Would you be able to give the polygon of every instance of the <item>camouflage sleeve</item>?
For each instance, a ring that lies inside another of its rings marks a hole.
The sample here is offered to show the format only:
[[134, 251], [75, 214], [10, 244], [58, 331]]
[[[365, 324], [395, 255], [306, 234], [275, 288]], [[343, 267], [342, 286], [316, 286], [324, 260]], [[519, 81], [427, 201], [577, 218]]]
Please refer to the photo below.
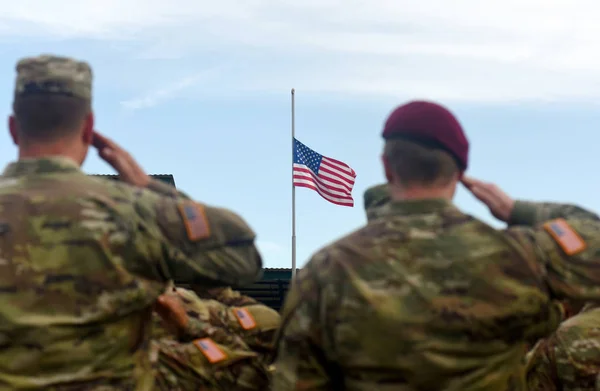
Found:
[[534, 227], [547, 221], [558, 218], [585, 219], [600, 220], [596, 214], [576, 205], [553, 203], [549, 203], [521, 201], [516, 201], [508, 223], [509, 226], [517, 226], [517, 225]]
[[192, 199], [188, 195], [183, 192], [178, 190], [174, 187], [157, 179], [151, 178], [147, 188], [149, 190], [164, 196], [175, 197], [186, 199]]
[[381, 184], [368, 188], [364, 193], [364, 206], [368, 222], [377, 218], [385, 212], [382, 212], [382, 207], [386, 205], [390, 202], [389, 188], [387, 184]]
[[301, 390], [322, 391], [336, 390], [330, 378], [330, 374], [334, 372], [326, 360], [323, 337], [325, 331], [320, 318], [320, 312], [321, 289], [310, 263], [302, 269], [287, 295], [286, 300], [282, 313], [282, 322], [276, 338], [277, 350], [272, 381], [272, 391], [297, 391]]
[[549, 354], [549, 349], [553, 349], [550, 340], [541, 340], [528, 355], [526, 379], [527, 383], [527, 389], [533, 391], [550, 391], [557, 390], [558, 381], [556, 378], [556, 364], [552, 359], [554, 355]]
[[177, 284], [194, 284], [208, 286], [242, 286], [253, 282], [260, 277], [262, 270], [262, 259], [255, 245], [255, 233], [240, 216], [229, 210], [210, 206], [195, 202], [185, 195], [168, 185], [153, 181], [148, 189], [138, 189], [135, 206], [138, 219], [136, 246], [147, 262], [151, 262], [152, 266], [145, 274], [152, 274], [151, 278], [173, 281]]
[[547, 221], [542, 225], [534, 227], [516, 226], [507, 229], [508, 236], [517, 241], [521, 252], [531, 268], [545, 281], [553, 299], [582, 300], [600, 301], [600, 219], [594, 214], [577, 207], [555, 205], [550, 207], [545, 204], [522, 204], [519, 206], [521, 222], [554, 218]]

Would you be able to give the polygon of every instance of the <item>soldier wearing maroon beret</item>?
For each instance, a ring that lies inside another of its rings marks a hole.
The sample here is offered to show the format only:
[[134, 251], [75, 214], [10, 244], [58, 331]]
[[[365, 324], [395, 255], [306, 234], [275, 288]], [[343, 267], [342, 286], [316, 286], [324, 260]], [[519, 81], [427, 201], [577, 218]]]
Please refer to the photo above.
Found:
[[[488, 391], [525, 390], [523, 359], [527, 343], [553, 332], [563, 317], [561, 307], [552, 304], [554, 299], [600, 299], [600, 220], [595, 214], [575, 206], [515, 201], [495, 186], [462, 175], [468, 166], [469, 143], [459, 122], [446, 108], [434, 103], [417, 101], [399, 107], [389, 116], [383, 132], [385, 143], [382, 159], [388, 183], [389, 200], [365, 226], [317, 252], [302, 270], [287, 297], [283, 312], [273, 384], [273, 391], [304, 390], [403, 390]], [[508, 224], [506, 229], [498, 230], [459, 210], [452, 201], [460, 181], [479, 199], [487, 205], [495, 216]]]

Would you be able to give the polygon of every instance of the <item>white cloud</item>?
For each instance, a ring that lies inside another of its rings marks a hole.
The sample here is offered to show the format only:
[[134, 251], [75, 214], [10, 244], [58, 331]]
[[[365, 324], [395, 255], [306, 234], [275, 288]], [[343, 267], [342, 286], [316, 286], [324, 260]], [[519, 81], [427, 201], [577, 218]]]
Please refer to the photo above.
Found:
[[258, 240], [257, 243], [257, 247], [262, 251], [263, 251], [271, 253], [281, 253], [284, 251], [285, 247], [275, 242], [269, 241]]
[[[138, 55], [151, 61], [151, 57], [185, 58], [206, 49], [229, 51], [242, 48], [268, 52], [273, 65], [248, 57], [247, 62], [231, 69], [231, 80], [222, 82], [229, 91], [286, 90], [293, 86], [302, 91], [363, 94], [400, 97], [427, 97], [435, 99], [478, 101], [506, 101], [518, 99], [597, 99], [600, 95], [600, 50], [600, 25], [596, 21], [600, 3], [589, 0], [325, 0], [222, 0], [218, 2], [203, 0], [86, 0], [24, 0], [4, 3], [0, 19], [0, 36], [46, 36], [113, 40], [137, 40], [147, 45]], [[130, 103], [130, 107], [148, 106], [183, 86], [156, 92], [149, 97]], [[293, 59], [280, 66], [278, 61], [286, 58]]]
[[285, 268], [290, 267], [291, 252], [288, 250], [289, 248], [276, 242], [264, 240], [257, 240], [256, 244], [263, 258], [264, 265], [263, 266], [267, 268], [276, 268], [281, 267]]
[[155, 106], [161, 103], [176, 97], [179, 93], [200, 83], [208, 78], [215, 73], [215, 70], [211, 70], [182, 79], [177, 81], [150, 91], [138, 97], [121, 102], [121, 105], [128, 110], [136, 110], [154, 107]]

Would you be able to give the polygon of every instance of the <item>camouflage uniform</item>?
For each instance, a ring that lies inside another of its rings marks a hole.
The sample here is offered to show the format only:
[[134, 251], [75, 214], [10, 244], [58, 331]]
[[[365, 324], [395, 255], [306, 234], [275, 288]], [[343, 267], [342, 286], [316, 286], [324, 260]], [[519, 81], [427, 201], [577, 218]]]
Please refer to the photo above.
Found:
[[552, 336], [539, 342], [531, 353], [528, 362], [527, 380], [529, 390], [551, 391], [556, 390], [571, 391], [598, 390], [597, 377], [600, 372], [600, 308], [596, 305], [585, 309], [579, 314], [564, 322]]
[[[149, 351], [152, 307], [158, 296], [164, 292], [170, 279], [182, 284], [241, 285], [251, 283], [260, 275], [262, 262], [254, 243], [255, 235], [242, 218], [230, 211], [196, 203], [169, 185], [153, 180], [146, 189], [136, 188], [120, 182], [105, 180], [85, 175], [77, 164], [68, 158], [54, 157], [20, 160], [7, 166], [0, 180], [0, 390], [34, 389], [55, 390], [150, 390], [154, 382]], [[53, 56], [44, 56], [20, 61], [18, 68], [16, 95], [48, 93], [70, 94], [91, 100], [91, 70], [87, 64]]]
[[390, 196], [387, 184], [381, 184], [379, 185], [373, 186], [367, 189], [364, 194], [364, 208], [366, 212], [368, 221], [376, 219], [381, 212], [382, 208], [390, 204]]
[[[158, 370], [157, 383], [160, 390], [192, 390], [201, 389], [226, 391], [245, 390], [263, 390], [267, 388], [269, 380], [269, 366], [272, 353], [272, 337], [279, 324], [279, 316], [277, 312], [253, 300], [227, 288], [205, 292], [205, 296], [212, 296], [228, 303], [206, 298], [200, 299], [194, 292], [179, 288], [176, 291], [183, 302], [191, 321], [185, 334], [179, 337], [179, 342], [163, 328], [159, 318], [155, 316], [155, 340], [154, 345]], [[221, 351], [219, 360], [210, 362], [210, 353], [200, 344], [202, 340], [206, 343], [215, 345], [214, 352]]]
[[[517, 201], [508, 229], [499, 231], [463, 213], [446, 200], [431, 200], [395, 202], [370, 209], [369, 214], [372, 218], [366, 226], [316, 253], [304, 268], [288, 294], [282, 315], [282, 327], [277, 339], [278, 349], [272, 385], [273, 391], [296, 390], [443, 390], [447, 391], [484, 390], [490, 391], [525, 390], [524, 359], [527, 342], [546, 336], [558, 327], [563, 315], [553, 298], [600, 298], [600, 272], [598, 255], [600, 244], [600, 221], [596, 215], [575, 206]], [[584, 250], [568, 257], [540, 222], [563, 217], [588, 245]], [[366, 208], [375, 205], [366, 199]]]

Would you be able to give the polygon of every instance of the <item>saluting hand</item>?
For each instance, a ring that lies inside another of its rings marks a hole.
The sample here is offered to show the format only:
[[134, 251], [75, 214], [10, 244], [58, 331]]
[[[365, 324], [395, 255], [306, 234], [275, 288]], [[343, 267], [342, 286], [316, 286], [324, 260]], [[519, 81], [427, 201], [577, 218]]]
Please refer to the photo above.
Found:
[[492, 183], [487, 183], [470, 177], [464, 176], [462, 180], [463, 185], [478, 199], [488, 207], [493, 216], [502, 221], [508, 222], [513, 209], [515, 202], [511, 197], [502, 191], [499, 187]]
[[99, 156], [116, 170], [122, 181], [138, 187], [147, 187], [150, 181], [150, 178], [130, 154], [113, 141], [107, 137], [102, 135], [95, 130], [92, 145], [99, 151]]

